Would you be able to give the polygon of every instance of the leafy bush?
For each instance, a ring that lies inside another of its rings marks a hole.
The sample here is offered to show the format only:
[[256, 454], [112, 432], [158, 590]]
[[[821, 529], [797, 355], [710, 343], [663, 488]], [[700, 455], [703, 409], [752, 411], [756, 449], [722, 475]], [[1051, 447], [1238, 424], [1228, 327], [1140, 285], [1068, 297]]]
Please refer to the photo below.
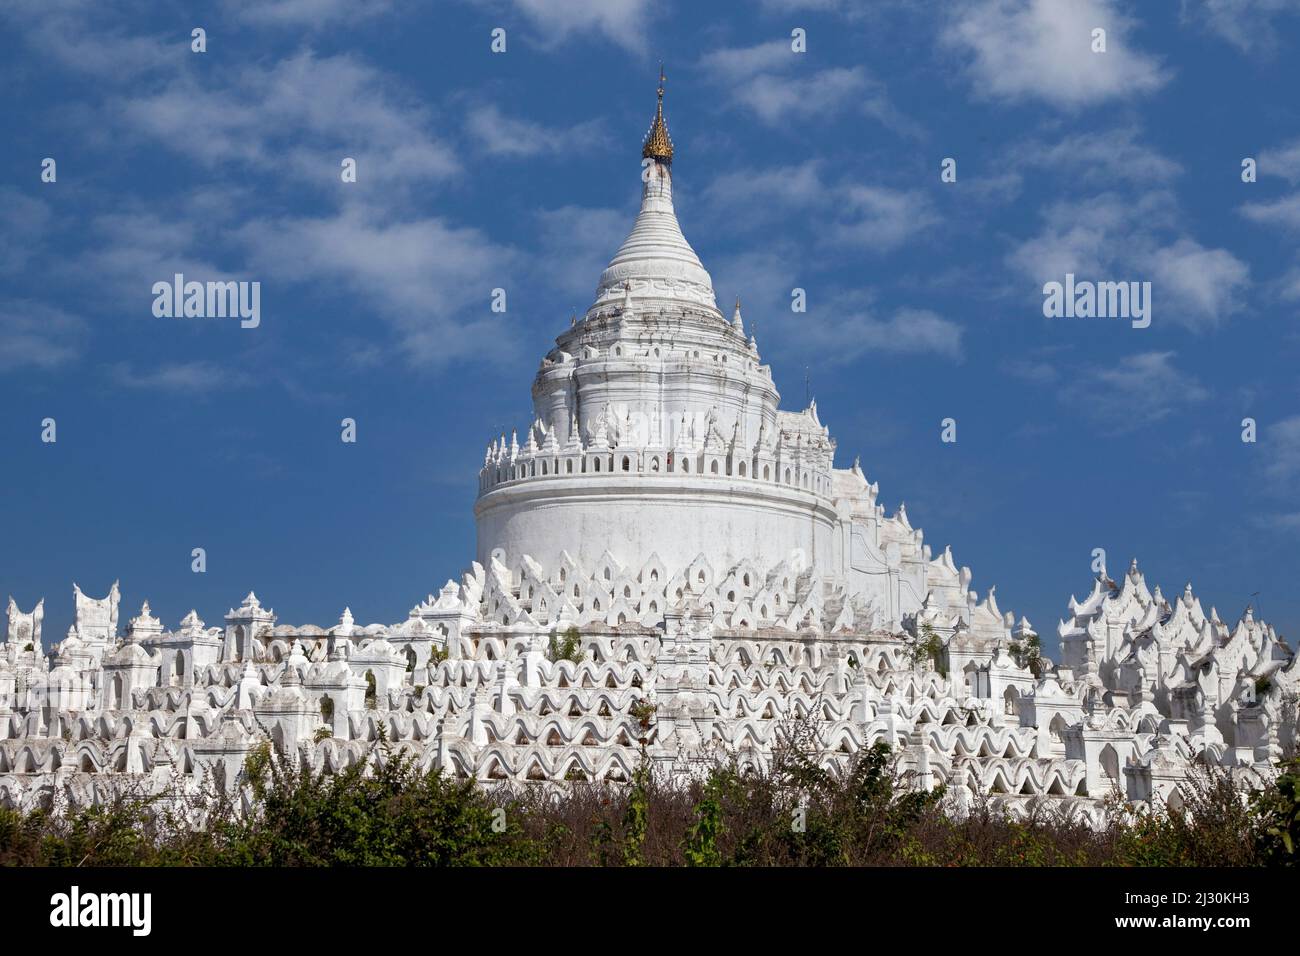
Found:
[[1140, 811], [1133, 822], [1117, 827], [1116, 862], [1122, 865], [1147, 866], [1247, 866], [1261, 862], [1255, 843], [1260, 821], [1247, 795], [1236, 786], [1227, 770], [1199, 765], [1192, 768], [1187, 778], [1176, 790], [1182, 806], [1164, 808], [1164, 812]]
[[658, 708], [647, 698], [640, 698], [631, 704], [628, 711], [630, 716], [636, 721], [642, 732], [643, 739], [651, 728]]
[[[547, 786], [481, 787], [475, 782], [420, 768], [381, 739], [367, 758], [334, 775], [309, 770], [296, 753], [276, 753], [266, 744], [249, 754], [243, 779], [254, 810], [244, 813], [220, 790], [190, 801], [125, 794], [106, 806], [82, 810], [48, 807], [23, 814], [0, 809], [0, 865], [87, 865], [451, 866], [460, 865], [790, 866], [827, 865], [1098, 866], [1294, 865], [1300, 832], [1300, 763], [1285, 764], [1279, 777], [1246, 799], [1224, 771], [1199, 767], [1179, 789], [1179, 808], [1137, 813], [1118, 805], [1100, 830], [1064, 815], [1056, 801], [1038, 801], [1023, 818], [1012, 817], [998, 799], [978, 797], [962, 814], [953, 814], [942, 790], [919, 790], [897, 754], [881, 743], [860, 752], [837, 770], [821, 765], [825, 756], [810, 725], [788, 726], [768, 768], [758, 773], [727, 762], [716, 765], [701, 781], [669, 785], [657, 778], [645, 753], [626, 784], [586, 780], [577, 772], [561, 792]], [[204, 807], [204, 826], [194, 827], [194, 810]]]
[[1258, 821], [1255, 849], [1263, 862], [1276, 865], [1295, 866], [1300, 862], [1300, 758], [1293, 758], [1283, 764], [1281, 773], [1274, 786], [1258, 791], [1252, 795], [1251, 807]]
[[235, 863], [280, 866], [321, 865], [487, 865], [517, 862], [525, 848], [515, 845], [520, 832], [507, 814], [505, 831], [493, 829], [495, 804], [472, 781], [450, 779], [438, 770], [420, 772], [411, 759], [381, 746], [370, 760], [357, 763], [334, 776], [309, 771], [293, 760], [263, 747], [248, 760], [248, 779], [259, 809], [248, 821], [235, 825], [227, 851]]
[[716, 770], [710, 774], [695, 810], [695, 819], [688, 828], [683, 845], [683, 853], [688, 865], [699, 867], [721, 866], [722, 857], [718, 847], [718, 839], [723, 829], [723, 814], [722, 797], [728, 782], [728, 775]]
[[1041, 678], [1043, 671], [1043, 666], [1041, 638], [1035, 634], [1031, 634], [1023, 641], [1012, 641], [1009, 645], [1009, 651], [1018, 666], [1029, 670], [1035, 679]]
[[566, 660], [576, 663], [580, 663], [586, 655], [581, 646], [581, 634], [576, 626], [571, 626], [560, 635], [551, 634], [549, 644], [549, 657], [552, 662]]
[[906, 652], [910, 663], [914, 666], [921, 664], [930, 666], [942, 676], [947, 676], [947, 669], [945, 661], [946, 647], [942, 638], [928, 622], [921, 626], [920, 634], [909, 637], [906, 643]]

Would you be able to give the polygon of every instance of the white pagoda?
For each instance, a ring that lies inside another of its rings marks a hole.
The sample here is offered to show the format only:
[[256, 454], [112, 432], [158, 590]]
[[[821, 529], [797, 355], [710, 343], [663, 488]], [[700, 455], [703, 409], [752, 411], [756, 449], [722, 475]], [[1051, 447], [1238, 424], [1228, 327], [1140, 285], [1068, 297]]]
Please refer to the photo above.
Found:
[[170, 632], [144, 607], [123, 638], [117, 634], [119, 587], [99, 601], [76, 592], [77, 624], [47, 655], [40, 634], [43, 605], [26, 615], [10, 600], [7, 643], [0, 647], [0, 805], [28, 808], [60, 794], [75, 804], [105, 800], [114, 782], [195, 789], [204, 779], [238, 791], [244, 757], [266, 737], [318, 767], [337, 768], [364, 759], [379, 736], [417, 755], [422, 765], [485, 782], [626, 781], [642, 759], [678, 780], [704, 772], [718, 760], [764, 768], [792, 721], [809, 726], [826, 766], [841, 769], [860, 750], [885, 741], [919, 787], [945, 786], [957, 811], [978, 793], [995, 793], [1016, 813], [1043, 799], [1097, 820], [1111, 794], [1135, 803], [1178, 802], [1180, 783], [1197, 758], [1251, 779], [1296, 748], [1297, 657], [1273, 629], [1246, 612], [1235, 628], [1204, 612], [1189, 586], [1171, 602], [1147, 586], [1135, 562], [1117, 585], [1102, 572], [1060, 628], [1062, 664], [1038, 657], [1034, 628], [1000, 609], [992, 588], [981, 599], [947, 547], [935, 555], [902, 507], [888, 516], [860, 466], [834, 467], [835, 444], [815, 405], [787, 412], [737, 303], [730, 318], [718, 308], [710, 276], [680, 229], [673, 204], [672, 161], [660, 82], [658, 110], [642, 147], [641, 212], [599, 280], [591, 308], [560, 334], [532, 382], [534, 420], [522, 431], [489, 444], [478, 480], [476, 561], [396, 624], [359, 625], [347, 609], [332, 627], [285, 625], [251, 593], [214, 628], [192, 612]]

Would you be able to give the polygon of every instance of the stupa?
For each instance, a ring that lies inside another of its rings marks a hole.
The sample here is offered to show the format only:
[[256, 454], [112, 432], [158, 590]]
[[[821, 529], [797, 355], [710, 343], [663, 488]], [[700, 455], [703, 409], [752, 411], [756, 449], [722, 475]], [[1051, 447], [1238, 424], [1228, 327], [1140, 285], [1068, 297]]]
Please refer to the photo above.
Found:
[[836, 446], [816, 407], [787, 411], [737, 305], [729, 318], [718, 308], [710, 276], [681, 231], [673, 201], [673, 159], [661, 77], [657, 110], [642, 147], [641, 207], [630, 232], [599, 279], [591, 307], [560, 334], [532, 381], [533, 422], [488, 446], [479, 478], [476, 561], [397, 623], [360, 625], [346, 608], [334, 626], [286, 625], [252, 593], [211, 628], [193, 610], [170, 631], [145, 606], [118, 635], [119, 586], [95, 600], [75, 588], [76, 622], [66, 639], [44, 650], [43, 601], [27, 614], [9, 602], [7, 641], [0, 649], [0, 806], [101, 803], [119, 790], [199, 792], [206, 783], [240, 792], [245, 757], [267, 739], [319, 770], [364, 761], [381, 738], [448, 774], [494, 783], [562, 785], [575, 779], [626, 781], [643, 760], [671, 779], [689, 779], [722, 761], [761, 771], [798, 724], [819, 763], [840, 771], [863, 749], [885, 742], [918, 788], [945, 785], [954, 813], [982, 794], [993, 794], [1016, 814], [1043, 800], [1098, 821], [1111, 794], [1136, 804], [1175, 804], [1194, 761], [1224, 767], [1246, 783], [1296, 747], [1297, 663], [1292, 648], [1248, 608], [1233, 628], [1203, 608], [1189, 584], [1171, 601], [1147, 585], [1135, 561], [1117, 584], [1102, 569], [1059, 626], [1061, 665], [1042, 656], [1033, 626], [1001, 610], [991, 587], [981, 599], [947, 547], [935, 555], [902, 506], [888, 516], [859, 464], [835, 468]]

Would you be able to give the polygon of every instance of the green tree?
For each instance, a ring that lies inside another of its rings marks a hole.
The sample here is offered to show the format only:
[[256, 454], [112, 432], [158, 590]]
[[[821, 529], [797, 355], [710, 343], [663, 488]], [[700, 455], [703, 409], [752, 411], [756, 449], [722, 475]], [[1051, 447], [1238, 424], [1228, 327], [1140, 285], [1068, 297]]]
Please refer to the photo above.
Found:
[[947, 669], [945, 661], [946, 647], [941, 637], [928, 622], [921, 625], [919, 634], [909, 636], [906, 641], [908, 660], [913, 665], [926, 664], [943, 676], [947, 677]]
[[1035, 679], [1041, 678], [1043, 671], [1042, 644], [1039, 635], [1030, 633], [1024, 640], [1012, 641], [1009, 646], [1009, 651], [1017, 666], [1030, 670]]
[[574, 663], [580, 663], [585, 657], [581, 642], [581, 634], [576, 626], [571, 626], [559, 635], [551, 634], [549, 644], [549, 658], [553, 661], [568, 660]]

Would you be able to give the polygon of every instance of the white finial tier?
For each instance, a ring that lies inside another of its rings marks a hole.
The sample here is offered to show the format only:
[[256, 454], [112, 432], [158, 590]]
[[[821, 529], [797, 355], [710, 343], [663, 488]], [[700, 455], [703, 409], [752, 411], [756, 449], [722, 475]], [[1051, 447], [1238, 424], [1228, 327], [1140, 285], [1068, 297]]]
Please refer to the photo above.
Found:
[[671, 173], [666, 165], [652, 164], [646, 167], [640, 212], [630, 232], [599, 279], [595, 300], [588, 315], [622, 302], [632, 290], [645, 309], [651, 304], [671, 310], [674, 305], [707, 308], [717, 313], [712, 280], [683, 234], [674, 210]]

